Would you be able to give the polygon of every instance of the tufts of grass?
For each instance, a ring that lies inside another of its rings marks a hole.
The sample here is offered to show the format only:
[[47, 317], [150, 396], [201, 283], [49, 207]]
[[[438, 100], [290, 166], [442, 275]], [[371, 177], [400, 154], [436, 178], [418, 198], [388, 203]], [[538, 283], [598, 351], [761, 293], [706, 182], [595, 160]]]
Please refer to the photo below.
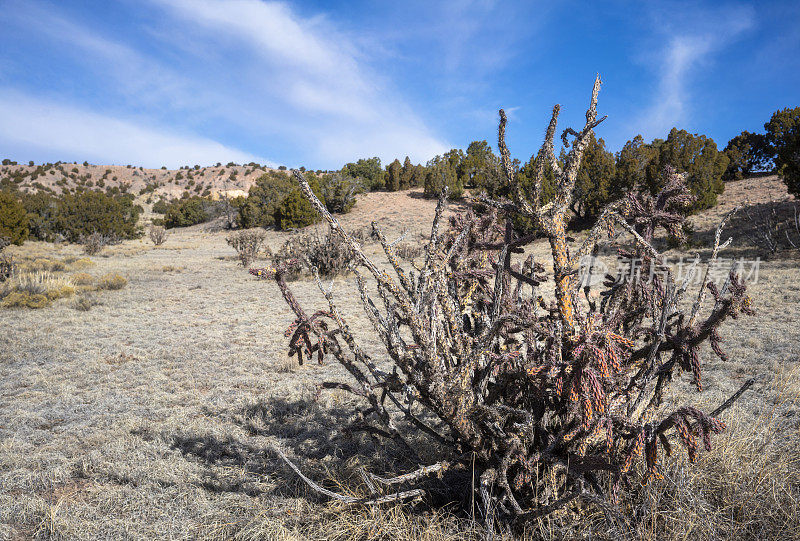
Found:
[[100, 278], [97, 284], [97, 288], [103, 290], [118, 290], [124, 288], [128, 282], [126, 278], [117, 273], [109, 273]]
[[4, 308], [28, 308], [35, 309], [47, 307], [51, 304], [51, 300], [46, 295], [40, 294], [16, 291], [13, 291], [5, 296], [0, 305]]
[[72, 307], [76, 310], [81, 311], [89, 311], [92, 307], [103, 304], [97, 300], [95, 296], [88, 293], [83, 293], [78, 295], [73, 303]]
[[45, 292], [46, 297], [52, 301], [57, 299], [69, 297], [75, 294], [76, 290], [74, 286], [70, 285], [62, 285], [47, 290], [46, 294]]
[[82, 258], [76, 259], [68, 264], [71, 270], [82, 270], [90, 268], [97, 264], [91, 259], [86, 257]]
[[95, 282], [95, 278], [90, 274], [83, 272], [79, 272], [72, 275], [71, 278], [72, 283], [77, 286], [92, 286]]
[[26, 261], [21, 264], [21, 270], [29, 272], [60, 272], [66, 270], [66, 265], [64, 261], [47, 258], [37, 258], [31, 261]]
[[4, 282], [0, 291], [0, 297], [3, 307], [10, 308], [24, 307], [31, 308], [42, 308], [48, 306], [52, 301], [74, 295], [76, 290], [72, 282], [68, 279], [49, 272], [24, 272], [17, 275], [11, 280]]

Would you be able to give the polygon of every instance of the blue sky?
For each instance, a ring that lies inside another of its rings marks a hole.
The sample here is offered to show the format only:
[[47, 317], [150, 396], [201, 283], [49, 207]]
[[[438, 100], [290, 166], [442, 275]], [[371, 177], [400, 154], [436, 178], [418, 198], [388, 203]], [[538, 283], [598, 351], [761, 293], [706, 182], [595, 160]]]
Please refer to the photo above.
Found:
[[647, 139], [664, 136], [673, 126], [712, 136], [720, 147], [742, 130], [759, 131], [774, 109], [800, 105], [800, 2], [781, 2], [435, 2], [427, 1], [270, 2], [259, 0], [0, 0], [0, 156], [20, 161], [83, 161], [156, 167], [253, 161], [323, 169], [337, 168], [349, 160], [376, 155], [385, 161], [407, 155], [419, 163], [453, 147], [465, 148], [473, 140], [485, 139], [496, 146], [497, 108], [504, 107], [510, 114], [508, 141], [514, 156], [526, 160], [540, 144], [552, 104], [562, 103], [561, 128], [580, 125], [596, 71], [604, 80], [599, 110], [610, 117], [597, 131], [614, 151], [639, 132]]

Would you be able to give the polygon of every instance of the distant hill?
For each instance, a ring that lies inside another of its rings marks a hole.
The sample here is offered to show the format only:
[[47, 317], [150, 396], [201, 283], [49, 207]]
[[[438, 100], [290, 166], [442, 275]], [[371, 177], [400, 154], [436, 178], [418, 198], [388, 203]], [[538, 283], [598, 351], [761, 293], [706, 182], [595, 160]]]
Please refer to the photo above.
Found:
[[0, 168], [0, 180], [12, 182], [23, 191], [51, 191], [56, 193], [71, 192], [81, 187], [86, 189], [119, 191], [145, 197], [149, 194], [170, 198], [179, 197], [186, 191], [190, 194], [217, 198], [224, 194], [230, 196], [245, 195], [258, 178], [266, 172], [279, 170], [253, 163], [245, 165], [225, 165], [206, 167], [185, 167], [177, 170], [153, 169], [131, 166], [81, 164], [71, 163], [49, 163], [40, 165], [16, 164], [5, 159]]

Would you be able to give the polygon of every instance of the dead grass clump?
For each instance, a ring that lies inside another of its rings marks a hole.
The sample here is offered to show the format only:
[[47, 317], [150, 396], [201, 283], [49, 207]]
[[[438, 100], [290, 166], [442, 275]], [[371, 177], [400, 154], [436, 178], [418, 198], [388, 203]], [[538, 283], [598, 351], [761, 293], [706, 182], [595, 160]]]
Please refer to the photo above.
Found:
[[787, 202], [771, 202], [768, 203], [745, 208], [740, 221], [746, 224], [744, 231], [754, 245], [768, 256], [772, 256], [781, 251], [800, 247], [800, 213], [797, 205]]
[[352, 238], [358, 242], [363, 245], [368, 241], [373, 239], [372, 229], [367, 227], [360, 227], [352, 230], [349, 234]]
[[[247, 524], [237, 533], [236, 538], [247, 539], [284, 539], [288, 540], [311, 539], [322, 539], [334, 541], [347, 541], [376, 539], [398, 541], [482, 541], [486, 539], [485, 532], [474, 523], [443, 510], [429, 510], [422, 513], [416, 513], [401, 505], [363, 509], [337, 505], [325, 510], [321, 515], [303, 511], [287, 513], [286, 517], [277, 520], [253, 521]], [[497, 536], [496, 541], [506, 541], [511, 539]]]
[[226, 239], [227, 243], [236, 250], [238, 259], [243, 267], [247, 267], [257, 258], [263, 247], [266, 236], [265, 231], [258, 229], [246, 230], [231, 233]]
[[401, 242], [396, 246], [395, 251], [396, 255], [405, 261], [412, 262], [421, 257], [423, 253], [423, 247], [419, 244], [408, 242]]
[[63, 272], [66, 268], [66, 264], [64, 261], [47, 258], [37, 258], [32, 261], [26, 261], [21, 264], [21, 269], [30, 272]]
[[71, 296], [75, 293], [76, 289], [71, 280], [48, 271], [38, 271], [36, 272], [24, 272], [18, 273], [12, 278], [3, 282], [0, 288], [0, 297], [3, 301], [3, 306], [8, 308], [17, 307], [40, 308], [45, 307], [55, 300]]
[[13, 277], [16, 267], [12, 256], [0, 255], [0, 282], [3, 282]]
[[95, 266], [96, 264], [92, 259], [88, 258], [79, 258], [72, 261], [66, 260], [71, 270], [84, 270]]
[[77, 296], [72, 306], [75, 310], [82, 311], [89, 311], [93, 307], [102, 304], [94, 295], [88, 292], [84, 292]]
[[800, 369], [795, 368], [780, 376], [770, 393], [772, 406], [754, 419], [748, 412], [738, 408], [732, 409], [727, 416], [729, 429], [720, 436], [713, 452], [701, 455], [694, 465], [684, 456], [664, 464], [663, 478], [640, 488], [623, 504], [639, 539], [800, 539], [800, 441], [796, 436], [800, 427], [797, 417], [800, 412]]
[[46, 295], [40, 294], [33, 294], [25, 292], [12, 291], [2, 299], [2, 308], [28, 308], [35, 309], [47, 307], [51, 304], [51, 300]]
[[128, 280], [124, 277], [117, 273], [109, 273], [100, 278], [97, 283], [97, 288], [103, 290], [118, 290], [124, 288], [128, 284]]
[[[13, 277], [16, 267], [13, 256], [0, 253], [0, 282], [3, 282]], [[6, 237], [0, 237], [0, 252], [2, 252], [6, 247], [10, 245], [10, 240]]]
[[15, 292], [20, 293], [34, 295], [43, 295], [52, 300], [74, 294], [74, 287], [70, 280], [47, 271], [43, 272], [26, 272], [17, 274], [14, 278], [3, 283], [3, 286], [0, 290], [0, 296], [5, 296]]
[[72, 283], [77, 286], [90, 286], [94, 285], [95, 279], [93, 275], [83, 272], [80, 272], [72, 274], [71, 279]]

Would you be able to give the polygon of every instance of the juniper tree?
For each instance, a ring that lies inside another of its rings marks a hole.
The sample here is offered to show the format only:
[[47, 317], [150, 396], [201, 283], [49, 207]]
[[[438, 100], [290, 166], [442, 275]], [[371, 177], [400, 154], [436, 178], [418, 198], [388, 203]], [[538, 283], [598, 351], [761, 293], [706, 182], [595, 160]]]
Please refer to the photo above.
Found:
[[765, 125], [766, 137], [774, 154], [774, 160], [776, 169], [786, 183], [789, 193], [800, 196], [800, 106], [776, 111]]

